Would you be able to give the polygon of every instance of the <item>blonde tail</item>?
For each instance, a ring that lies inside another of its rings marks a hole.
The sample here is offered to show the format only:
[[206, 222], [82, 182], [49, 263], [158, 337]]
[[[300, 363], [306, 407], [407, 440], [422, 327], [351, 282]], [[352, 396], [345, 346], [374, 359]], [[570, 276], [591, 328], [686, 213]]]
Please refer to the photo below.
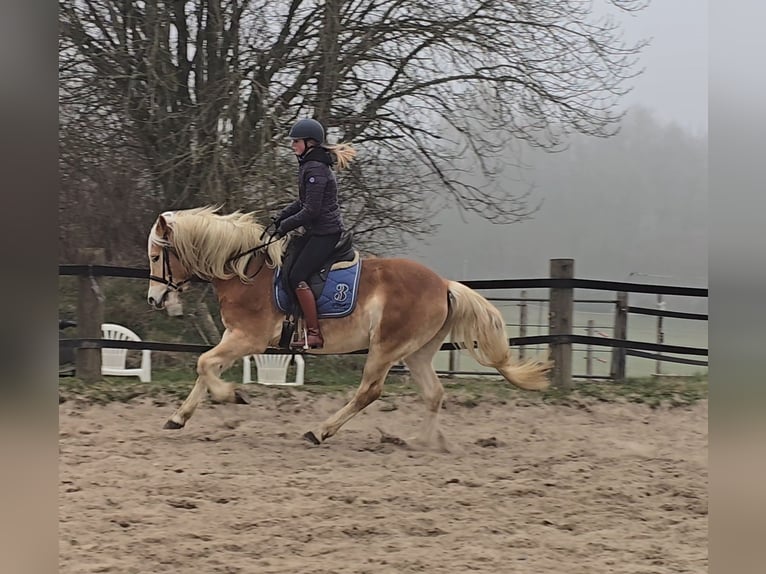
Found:
[[485, 366], [495, 368], [513, 385], [526, 390], [544, 390], [551, 384], [546, 376], [551, 367], [550, 362], [529, 361], [519, 364], [513, 363], [505, 332], [504, 320], [499, 310], [477, 292], [458, 282], [449, 281], [449, 290], [451, 298], [452, 328], [453, 340], [466, 349], [476, 361]]

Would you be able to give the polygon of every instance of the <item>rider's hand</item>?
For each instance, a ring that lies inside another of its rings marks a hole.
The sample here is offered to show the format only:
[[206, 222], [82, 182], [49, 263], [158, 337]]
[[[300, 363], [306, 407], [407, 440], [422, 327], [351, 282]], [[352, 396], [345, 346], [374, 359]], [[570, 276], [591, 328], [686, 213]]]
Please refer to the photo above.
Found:
[[260, 237], [261, 241], [266, 235], [273, 237], [278, 233], [277, 231], [282, 220], [277, 216], [270, 217], [270, 222], [264, 229]]

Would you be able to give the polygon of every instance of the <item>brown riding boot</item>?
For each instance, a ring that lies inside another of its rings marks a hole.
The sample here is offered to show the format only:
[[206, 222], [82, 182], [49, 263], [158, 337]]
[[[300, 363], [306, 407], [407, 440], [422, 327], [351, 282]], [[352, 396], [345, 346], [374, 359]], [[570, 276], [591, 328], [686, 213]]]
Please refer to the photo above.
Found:
[[309, 348], [316, 349], [321, 349], [324, 342], [319, 327], [317, 313], [316, 302], [312, 291], [306, 282], [301, 281], [294, 292], [302, 310], [307, 336], [307, 341], [304, 341], [302, 335], [298, 340], [293, 343], [292, 347], [305, 347], [307, 342]]

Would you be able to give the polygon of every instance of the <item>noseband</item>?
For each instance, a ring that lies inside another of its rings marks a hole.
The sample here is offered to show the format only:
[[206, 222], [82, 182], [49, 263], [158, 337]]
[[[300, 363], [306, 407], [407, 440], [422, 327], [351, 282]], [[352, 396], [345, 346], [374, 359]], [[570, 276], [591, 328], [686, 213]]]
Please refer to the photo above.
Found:
[[[163, 300], [169, 291], [179, 291], [182, 286], [190, 281], [190, 279], [186, 279], [177, 283], [173, 282], [172, 272], [169, 259], [171, 251], [171, 249], [166, 245], [162, 247], [163, 259], [163, 273], [162, 277], [149, 274], [149, 279], [167, 285], [168, 289], [163, 296]], [[167, 234], [163, 239], [167, 240]]]

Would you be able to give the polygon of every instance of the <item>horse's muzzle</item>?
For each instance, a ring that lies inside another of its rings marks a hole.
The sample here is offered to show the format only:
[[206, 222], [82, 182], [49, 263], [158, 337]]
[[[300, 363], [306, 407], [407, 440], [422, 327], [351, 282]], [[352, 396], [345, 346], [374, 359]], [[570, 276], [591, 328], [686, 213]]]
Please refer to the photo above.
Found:
[[162, 300], [158, 301], [153, 297], [148, 297], [147, 301], [150, 306], [154, 309], [159, 310], [163, 309], [164, 305], [164, 303]]

